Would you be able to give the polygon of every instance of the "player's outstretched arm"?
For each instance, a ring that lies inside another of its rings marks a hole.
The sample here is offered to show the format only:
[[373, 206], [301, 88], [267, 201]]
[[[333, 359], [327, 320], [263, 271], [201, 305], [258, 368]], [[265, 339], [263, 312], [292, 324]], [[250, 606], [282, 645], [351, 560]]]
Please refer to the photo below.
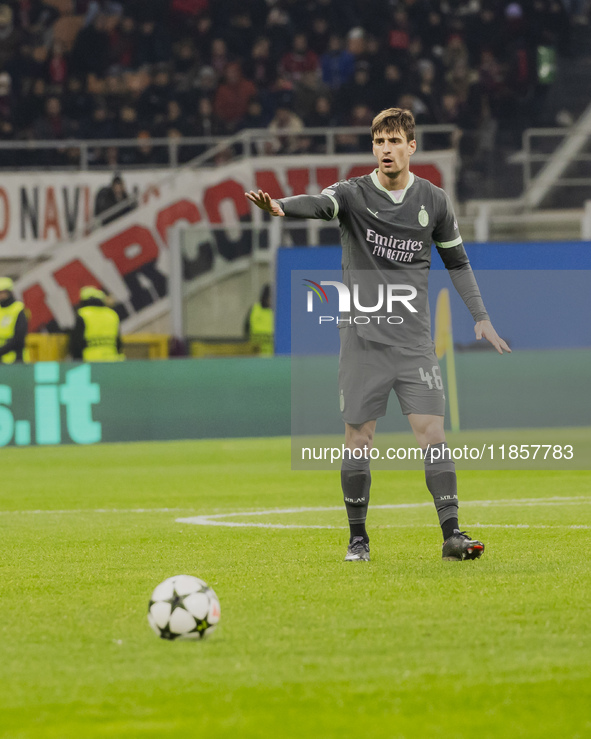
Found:
[[284, 216], [285, 214], [280, 205], [277, 201], [272, 199], [268, 193], [266, 193], [259, 189], [257, 194], [252, 190], [245, 194], [246, 198], [256, 205], [259, 208], [268, 212], [273, 216]]
[[505, 352], [511, 353], [511, 350], [505, 341], [500, 337], [498, 335], [492, 324], [489, 320], [483, 320], [475, 323], [475, 332], [477, 340], [481, 340], [484, 336], [501, 355]]

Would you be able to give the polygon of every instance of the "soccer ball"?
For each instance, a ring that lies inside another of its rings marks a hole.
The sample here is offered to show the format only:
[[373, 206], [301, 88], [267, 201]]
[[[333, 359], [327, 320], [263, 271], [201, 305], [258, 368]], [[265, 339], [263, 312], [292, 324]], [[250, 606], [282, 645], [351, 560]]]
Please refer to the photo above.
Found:
[[197, 640], [212, 632], [219, 620], [221, 614], [219, 600], [214, 591], [202, 580], [196, 577], [187, 575], [178, 575], [167, 579], [158, 585], [153, 592], [149, 603], [148, 620], [152, 629], [160, 638], [170, 640]]

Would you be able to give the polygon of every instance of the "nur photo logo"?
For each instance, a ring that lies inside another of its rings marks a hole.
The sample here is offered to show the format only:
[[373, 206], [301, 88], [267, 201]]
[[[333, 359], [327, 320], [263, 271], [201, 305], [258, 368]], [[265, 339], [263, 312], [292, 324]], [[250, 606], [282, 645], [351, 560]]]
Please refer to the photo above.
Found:
[[[318, 283], [305, 278], [303, 285], [307, 288], [306, 310], [309, 314], [314, 312], [315, 294], [322, 304], [328, 303], [329, 299], [324, 287], [334, 287], [337, 291], [339, 317], [324, 315], [318, 317], [319, 324], [334, 322], [338, 324], [343, 323], [367, 324], [373, 321], [380, 323], [400, 324], [404, 322], [404, 316], [392, 315], [395, 308], [403, 308], [410, 313], [418, 312], [412, 301], [417, 297], [417, 290], [414, 286], [407, 284], [387, 284], [371, 285], [371, 291], [373, 295], [370, 304], [366, 304], [368, 296], [368, 290], [366, 286], [361, 290], [359, 283], [353, 283], [351, 288], [339, 281], [323, 280]], [[348, 313], [353, 313], [353, 317], [342, 317]], [[362, 291], [365, 297], [363, 301], [359, 295]]]

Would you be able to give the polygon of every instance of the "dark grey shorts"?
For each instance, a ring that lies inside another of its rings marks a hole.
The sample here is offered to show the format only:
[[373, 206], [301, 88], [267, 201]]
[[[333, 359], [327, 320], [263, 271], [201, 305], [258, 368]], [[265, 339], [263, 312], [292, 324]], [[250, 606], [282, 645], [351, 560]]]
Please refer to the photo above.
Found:
[[341, 347], [339, 361], [339, 396], [342, 418], [347, 423], [356, 425], [383, 417], [386, 413], [389, 396], [392, 389], [396, 392], [403, 414], [445, 415], [445, 398], [438, 361], [435, 354], [433, 343], [414, 348], [392, 346], [366, 340], [359, 336], [354, 328], [345, 328], [340, 330]]

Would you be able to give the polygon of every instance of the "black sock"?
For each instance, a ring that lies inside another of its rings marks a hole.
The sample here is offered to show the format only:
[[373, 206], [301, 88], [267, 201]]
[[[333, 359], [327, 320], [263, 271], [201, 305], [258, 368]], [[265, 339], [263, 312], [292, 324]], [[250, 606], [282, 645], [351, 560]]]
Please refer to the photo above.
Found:
[[343, 468], [341, 472], [341, 481], [350, 530], [350, 541], [357, 536], [361, 536], [369, 543], [369, 538], [365, 526], [369, 501], [369, 494], [371, 482], [371, 475], [368, 464], [365, 469], [347, 469], [347, 465], [343, 462]]
[[349, 522], [350, 532], [350, 542], [352, 542], [355, 537], [362, 537], [365, 541], [369, 542], [369, 538], [366, 530], [365, 523], [353, 523]]
[[431, 444], [424, 452], [424, 458], [426, 481], [427, 486], [433, 497], [444, 540], [453, 534], [454, 529], [458, 529], [458, 508], [457, 481], [454, 462], [446, 442]]
[[441, 524], [443, 536], [444, 541], [454, 534], [454, 530], [459, 529], [459, 523], [457, 518], [450, 518]]

